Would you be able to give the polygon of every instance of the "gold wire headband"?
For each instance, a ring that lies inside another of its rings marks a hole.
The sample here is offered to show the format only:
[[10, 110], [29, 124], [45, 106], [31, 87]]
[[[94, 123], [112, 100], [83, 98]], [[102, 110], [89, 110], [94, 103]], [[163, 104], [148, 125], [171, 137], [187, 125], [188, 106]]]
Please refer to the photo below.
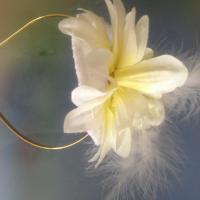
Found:
[[[0, 112], [0, 122], [5, 126], [18, 138], [27, 144], [40, 149], [49, 150], [60, 150], [69, 148], [74, 146], [78, 144], [88, 137], [88, 134], [85, 135], [78, 140], [72, 143], [61, 146], [51, 146], [40, 144], [31, 140], [27, 137], [25, 136], [13, 126], [11, 122]], [[23, 26], [0, 43], [0, 47], [2, 47], [4, 45], [18, 34], [20, 33], [28, 27], [33, 24], [43, 19], [49, 18], [52, 17], [69, 17], [69, 15], [56, 13], [52, 13], [54, 14], [50, 14], [38, 17], [30, 21]]]

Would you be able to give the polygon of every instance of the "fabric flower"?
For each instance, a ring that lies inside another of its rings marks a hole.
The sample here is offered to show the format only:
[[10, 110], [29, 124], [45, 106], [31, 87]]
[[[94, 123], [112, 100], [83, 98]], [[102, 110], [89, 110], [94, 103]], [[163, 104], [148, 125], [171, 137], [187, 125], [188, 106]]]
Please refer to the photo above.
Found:
[[183, 63], [176, 58], [170, 55], [164, 55], [157, 57], [153, 57], [153, 50], [148, 47], [149, 20], [148, 16], [143, 16], [136, 24], [136, 11], [134, 7], [127, 15], [121, 0], [105, 0], [111, 20], [111, 26], [102, 18], [90, 11], [81, 9], [83, 11], [75, 17], [65, 19], [59, 23], [59, 28], [63, 33], [71, 36], [73, 53], [78, 81], [78, 87], [72, 91], [72, 102], [78, 107], [68, 113], [64, 122], [64, 132], [68, 133], [87, 132], [99, 147], [98, 151], [91, 161], [98, 161], [96, 165], [100, 164], [108, 152], [112, 150], [120, 156], [125, 158], [129, 156], [131, 147], [132, 138], [132, 134], [137, 131], [142, 131], [154, 126], [158, 126], [165, 120], [165, 111], [162, 99], [163, 94], [174, 91], [178, 87], [182, 87], [188, 76], [188, 72]]

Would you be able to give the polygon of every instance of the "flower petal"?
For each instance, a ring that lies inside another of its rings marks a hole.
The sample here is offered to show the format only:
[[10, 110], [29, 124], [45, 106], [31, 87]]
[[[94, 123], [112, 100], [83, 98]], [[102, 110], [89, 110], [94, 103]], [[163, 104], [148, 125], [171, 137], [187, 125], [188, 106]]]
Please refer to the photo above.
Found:
[[115, 151], [116, 151], [116, 144], [117, 134], [114, 119], [114, 114], [110, 108], [108, 107], [110, 106], [105, 105], [104, 110], [104, 116], [103, 129], [102, 129], [100, 145], [99, 150], [92, 160], [96, 159], [94, 158], [98, 159], [98, 160], [95, 166], [98, 167], [98, 166], [103, 160], [108, 152], [112, 149]]
[[[79, 39], [83, 40], [91, 46], [91, 47], [96, 48], [109, 48], [110, 46], [107, 33], [106, 31], [107, 29], [107, 24], [103, 24], [106, 23], [99, 17], [97, 15], [93, 14], [87, 12], [87, 13], [80, 14], [75, 17], [70, 17], [61, 21], [58, 26], [61, 32], [68, 35], [79, 38]], [[101, 28], [105, 25], [104, 29]], [[101, 22], [101, 27], [99, 27], [99, 26]], [[104, 33], [102, 32], [105, 31]]]
[[127, 14], [126, 19], [125, 25], [124, 27], [124, 31], [123, 42], [120, 55], [120, 59], [118, 64], [118, 68], [129, 66], [135, 64], [135, 62], [137, 62], [136, 58], [137, 56], [137, 43], [136, 38], [135, 27], [136, 9], [134, 8]]
[[100, 130], [95, 130], [97, 131], [91, 130], [93, 131], [87, 131], [88, 135], [91, 137], [97, 147], [98, 145], [99, 147], [100, 143], [101, 134]]
[[87, 65], [87, 81], [89, 84], [87, 85], [89, 85], [100, 90], [105, 91], [109, 78], [109, 74], [108, 69], [112, 61], [113, 57], [112, 53], [108, 50], [104, 49], [93, 49], [90, 53], [86, 55], [85, 61]]
[[72, 91], [72, 96], [71, 94], [72, 101], [76, 106], [80, 106], [81, 105], [99, 97], [101, 97], [105, 95], [106, 94], [94, 88], [87, 86], [81, 85], [83, 86], [80, 86], [76, 88]]
[[79, 85], [87, 85], [104, 91], [107, 84], [107, 80], [109, 79], [108, 74], [108, 68], [111, 62], [113, 57], [111, 52], [109, 50], [105, 49], [94, 49], [90, 50], [84, 42], [79, 39], [75, 38], [72, 39], [73, 49], [73, 55], [75, 62], [75, 67]]
[[151, 48], [147, 48], [145, 51], [144, 58], [142, 59], [146, 60], [152, 58], [154, 56], [154, 52]]
[[161, 98], [163, 94], [171, 92], [184, 84], [188, 76], [188, 71], [184, 64], [180, 61], [174, 57], [169, 55], [165, 55], [147, 60], [146, 60], [136, 65], [119, 70], [115, 73], [118, 84], [126, 87], [134, 89], [147, 95], [151, 96], [155, 98]]
[[84, 19], [90, 23], [95, 29], [98, 34], [98, 35], [102, 37], [104, 42], [104, 47], [108, 49], [112, 48], [111, 47], [111, 43], [110, 42], [108, 29], [110, 28], [110, 25], [101, 17], [97, 15], [93, 12], [85, 9], [78, 9], [84, 11], [84, 13], [83, 14], [79, 14], [79, 16], [83, 19]]
[[92, 111], [86, 111], [80, 107], [73, 110], [66, 115], [64, 122], [64, 133], [75, 133], [86, 132], [88, 130], [87, 123], [92, 120]]
[[116, 150], [116, 153], [120, 156], [124, 158], [126, 158], [130, 155], [131, 147], [132, 139], [131, 132], [130, 128], [125, 128], [127, 129], [122, 129], [124, 130], [120, 131], [119, 136], [117, 140], [120, 142], [119, 146]]
[[103, 96], [95, 99], [86, 103], [71, 111], [66, 115], [64, 122], [64, 133], [72, 133], [85, 132], [89, 130], [93, 130], [99, 127], [98, 124], [99, 118], [101, 115], [99, 114], [99, 110], [101, 110], [101, 106], [111, 94], [109, 93], [108, 93]]
[[115, 117], [117, 130], [123, 130], [127, 128], [133, 128], [133, 132], [135, 130], [141, 129], [143, 130], [152, 126], [156, 126], [160, 125], [163, 121], [165, 116], [164, 107], [162, 103], [158, 100], [148, 97], [146, 97], [138, 92], [134, 90], [126, 88], [122, 88], [114, 95], [113, 100], [113, 107], [116, 108]]
[[144, 16], [140, 19], [136, 25], [137, 44], [137, 62], [141, 61], [143, 58], [145, 54], [145, 49], [146, 51], [148, 41], [149, 27], [149, 17], [146, 15]]
[[75, 68], [78, 81], [78, 84], [81, 85], [87, 85], [89, 84], [88, 81], [87, 65], [85, 59], [86, 55], [91, 51], [90, 47], [82, 40], [78, 38], [74, 37], [72, 37], [72, 44], [73, 56], [75, 63]]
[[[112, 50], [114, 57], [114, 61], [116, 61], [119, 55], [122, 43], [124, 26], [125, 22], [125, 17], [126, 15], [124, 6], [121, 0], [114, 0], [112, 5], [111, 0], [105, 0], [105, 2], [107, 6], [111, 20], [112, 28]], [[110, 71], [111, 73], [114, 69], [116, 63], [113, 63], [112, 68], [111, 66]]]

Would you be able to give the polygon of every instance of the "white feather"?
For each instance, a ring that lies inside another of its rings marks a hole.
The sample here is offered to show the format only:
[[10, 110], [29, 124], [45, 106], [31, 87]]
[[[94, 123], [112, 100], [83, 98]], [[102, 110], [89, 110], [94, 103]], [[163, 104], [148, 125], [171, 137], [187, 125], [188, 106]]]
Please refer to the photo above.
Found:
[[[163, 124], [162, 128], [152, 129], [146, 132], [140, 132], [133, 134], [133, 142], [132, 146], [131, 155], [127, 159], [119, 158], [115, 153], [110, 153], [106, 160], [100, 165], [98, 169], [95, 169], [95, 173], [99, 173], [99, 175], [104, 175], [103, 183], [104, 189], [107, 193], [106, 200], [131, 199], [137, 200], [139, 199], [152, 200], [156, 199], [157, 192], [169, 187], [169, 177], [174, 177], [178, 180], [184, 157], [182, 151], [180, 147], [180, 139], [177, 135], [178, 130], [175, 126], [168, 122], [165, 126]], [[90, 149], [88, 152], [93, 155], [93, 151]], [[90, 171], [94, 168], [91, 166]]]

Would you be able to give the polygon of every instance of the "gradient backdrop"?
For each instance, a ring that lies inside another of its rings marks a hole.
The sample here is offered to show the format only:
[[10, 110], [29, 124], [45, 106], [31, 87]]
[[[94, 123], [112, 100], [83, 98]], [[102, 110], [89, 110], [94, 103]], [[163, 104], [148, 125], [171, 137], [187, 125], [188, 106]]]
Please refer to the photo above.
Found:
[[[0, 48], [0, 108], [19, 130], [23, 131], [30, 137], [38, 141], [48, 144], [61, 144], [69, 142], [77, 137], [68, 137], [63, 135], [62, 130], [63, 119], [65, 115], [73, 106], [70, 100], [70, 91], [77, 85], [74, 70], [69, 38], [59, 32], [56, 26], [60, 19], [55, 19], [45, 20], [33, 26], [23, 33], [19, 35], [4, 47]], [[103, 200], [103, 192], [100, 186], [101, 177], [90, 177], [84, 169], [86, 162], [85, 152], [87, 148], [86, 142], [69, 150], [57, 152], [42, 151], [28, 146], [17, 139], [4, 127], [0, 123], [0, 200]], [[200, 0], [125, 0], [125, 6], [130, 9], [135, 3], [138, 11], [138, 16], [149, 14], [151, 22], [151, 46], [166, 52], [172, 51], [179, 52], [192, 51], [197, 48], [200, 42]], [[0, 41], [32, 18], [54, 12], [66, 13], [73, 15], [76, 8], [81, 7], [94, 10], [98, 13], [108, 17], [103, 0], [4, 0], [0, 0]], [[182, 184], [173, 183], [168, 193], [162, 195], [158, 200], [200, 200], [200, 194], [200, 118], [195, 125], [187, 124], [181, 126], [184, 150], [188, 158], [182, 176]]]

